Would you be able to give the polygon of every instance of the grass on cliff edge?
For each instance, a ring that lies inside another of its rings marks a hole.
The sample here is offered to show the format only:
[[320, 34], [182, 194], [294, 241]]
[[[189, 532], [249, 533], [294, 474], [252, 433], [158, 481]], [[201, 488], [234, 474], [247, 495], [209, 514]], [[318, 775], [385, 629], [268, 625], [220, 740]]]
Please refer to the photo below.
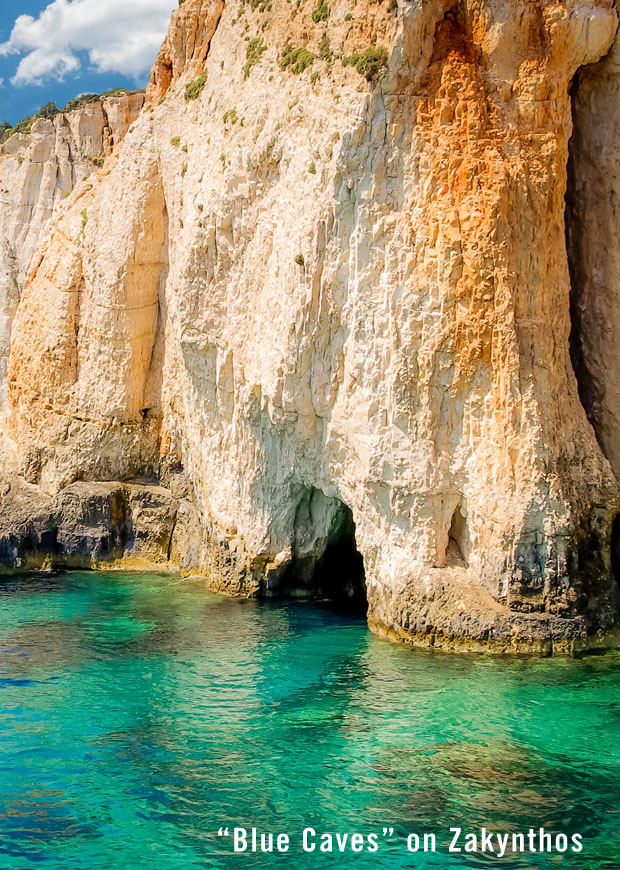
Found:
[[38, 118], [52, 119], [57, 115], [73, 111], [92, 103], [100, 101], [102, 98], [124, 94], [134, 94], [145, 93], [145, 89], [128, 90], [123, 88], [116, 88], [100, 94], [91, 93], [82, 95], [69, 101], [63, 108], [58, 108], [55, 102], [48, 102], [36, 113], [26, 117], [13, 126], [7, 121], [0, 122], [0, 143], [5, 141], [15, 133], [30, 133], [32, 126]]

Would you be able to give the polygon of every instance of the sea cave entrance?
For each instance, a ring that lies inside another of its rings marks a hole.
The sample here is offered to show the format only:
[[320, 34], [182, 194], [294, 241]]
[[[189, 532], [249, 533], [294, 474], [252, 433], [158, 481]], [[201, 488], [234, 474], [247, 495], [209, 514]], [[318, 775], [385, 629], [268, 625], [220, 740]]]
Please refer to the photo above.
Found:
[[300, 494], [295, 511], [293, 557], [281, 581], [280, 594], [289, 597], [306, 597], [327, 600], [340, 608], [362, 613], [367, 611], [366, 587], [363, 558], [357, 547], [354, 521], [351, 509], [341, 499], [326, 496], [321, 490], [313, 487], [304, 487]]

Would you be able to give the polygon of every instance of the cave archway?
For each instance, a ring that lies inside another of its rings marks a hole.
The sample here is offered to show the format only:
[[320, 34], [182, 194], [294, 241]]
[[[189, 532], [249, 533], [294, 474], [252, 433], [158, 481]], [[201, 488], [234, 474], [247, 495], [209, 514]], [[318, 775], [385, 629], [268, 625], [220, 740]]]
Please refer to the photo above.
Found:
[[303, 489], [297, 505], [294, 523], [294, 539], [292, 559], [280, 582], [280, 594], [289, 597], [304, 597], [327, 600], [340, 607], [357, 612], [367, 612], [366, 588], [363, 558], [357, 547], [354, 521], [351, 509], [339, 499], [327, 497], [320, 489], [310, 487]]

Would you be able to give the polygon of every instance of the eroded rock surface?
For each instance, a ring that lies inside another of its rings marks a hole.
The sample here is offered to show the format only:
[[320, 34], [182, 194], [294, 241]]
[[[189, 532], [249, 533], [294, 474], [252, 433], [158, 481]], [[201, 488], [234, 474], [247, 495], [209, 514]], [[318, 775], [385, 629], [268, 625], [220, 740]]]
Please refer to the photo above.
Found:
[[[412, 643], [509, 650], [566, 651], [612, 642], [620, 601], [612, 564], [612, 527], [619, 508], [619, 486], [583, 409], [569, 351], [570, 291], [564, 219], [573, 76], [610, 50], [618, 22], [612, 1], [401, 0], [396, 11], [387, 4], [335, 2], [313, 18], [314, 2], [243, 5], [212, 0], [184, 0], [155, 66], [145, 108], [103, 170], [85, 181], [56, 216], [39, 249], [13, 322], [9, 363], [9, 447], [19, 491], [45, 501], [45, 523], [58, 529], [52, 564], [65, 564], [96, 535], [81, 531], [96, 510], [104, 529], [117, 529], [110, 507], [89, 507], [105, 484], [107, 505], [132, 486], [154, 487], [162, 501], [154, 551], [144, 534], [144, 564], [164, 563], [206, 575], [212, 587], [250, 595], [323, 590], [327, 555], [351, 550], [352, 533], [363, 560], [370, 624], [377, 632]], [[16, 564], [21, 530], [11, 520], [4, 527], [5, 563]], [[134, 544], [126, 547], [115, 532], [109, 562], [140, 565]], [[64, 528], [65, 499], [86, 505], [76, 533]]]
[[57, 114], [53, 119], [37, 118], [29, 133], [15, 133], [0, 146], [0, 415], [5, 416], [7, 398], [6, 369], [12, 320], [19, 301], [35, 249], [47, 231], [51, 220], [73, 189], [99, 168], [107, 155], [120, 145], [130, 125], [137, 117], [144, 103], [144, 94], [122, 93], [101, 98], [72, 111]]

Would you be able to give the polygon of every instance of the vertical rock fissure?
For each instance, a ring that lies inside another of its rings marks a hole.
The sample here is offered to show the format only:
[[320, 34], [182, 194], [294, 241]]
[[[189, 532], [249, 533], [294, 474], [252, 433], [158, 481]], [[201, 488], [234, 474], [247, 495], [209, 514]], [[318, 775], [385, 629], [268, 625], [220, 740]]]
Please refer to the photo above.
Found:
[[570, 282], [570, 356], [578, 387], [579, 398], [604, 453], [604, 447], [599, 436], [601, 425], [602, 387], [595, 374], [589, 367], [584, 349], [584, 308], [587, 303], [584, 291], [586, 280], [584, 272], [586, 265], [582, 258], [581, 242], [583, 231], [579, 192], [580, 188], [579, 173], [578, 138], [576, 105], [580, 79], [580, 71], [575, 76], [571, 85], [571, 96], [573, 127], [573, 132], [569, 142], [569, 152], [567, 168], [567, 185], [565, 197], [565, 230]]
[[468, 567], [469, 554], [471, 547], [468, 525], [461, 504], [459, 504], [454, 511], [451, 522], [446, 557], [446, 565], [460, 564]]

